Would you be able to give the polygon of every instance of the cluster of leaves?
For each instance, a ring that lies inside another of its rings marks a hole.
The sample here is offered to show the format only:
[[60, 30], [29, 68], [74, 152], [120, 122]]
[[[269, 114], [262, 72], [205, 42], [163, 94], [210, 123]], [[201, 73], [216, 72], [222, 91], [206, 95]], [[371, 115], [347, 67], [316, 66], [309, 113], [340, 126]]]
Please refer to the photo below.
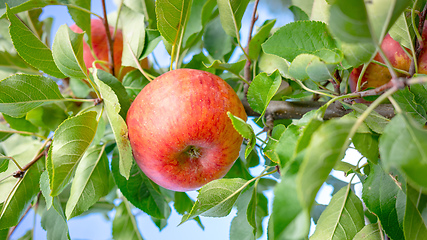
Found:
[[[50, 5], [65, 5], [79, 27], [90, 33], [90, 1], [62, 0], [7, 1], [0, 9], [0, 110], [3, 117], [0, 128], [0, 239], [4, 239], [31, 206], [39, 214], [48, 239], [69, 239], [67, 220], [86, 213], [116, 211], [113, 221], [113, 239], [143, 239], [131, 210], [137, 208], [149, 215], [160, 230], [165, 227], [172, 207], [183, 216], [182, 223], [194, 219], [203, 228], [200, 216], [219, 217], [228, 215], [234, 206], [238, 210], [230, 228], [230, 239], [254, 239], [263, 235], [262, 221], [268, 216], [268, 239], [307, 239], [312, 218], [317, 225], [311, 239], [383, 239], [384, 233], [393, 239], [418, 239], [426, 234], [427, 181], [423, 174], [427, 171], [427, 132], [423, 127], [427, 122], [427, 85], [414, 84], [404, 89], [391, 88], [370, 105], [352, 104], [345, 100], [355, 96], [348, 93], [348, 74], [354, 68], [370, 62], [387, 32], [414, 53], [419, 15], [427, 2], [415, 0], [333, 0], [292, 0], [284, 1], [294, 15], [295, 21], [283, 26], [275, 26], [275, 20], [267, 20], [257, 29], [244, 49], [240, 34], [243, 14], [248, 10], [249, 0], [169, 0], [121, 1], [120, 12], [110, 15], [110, 22], [123, 27], [125, 42], [122, 65], [139, 69], [128, 73], [120, 80], [100, 69], [86, 69], [83, 59], [82, 45], [91, 34], [75, 34], [65, 25], [60, 27], [50, 48], [50, 31], [52, 19], [39, 20], [41, 8]], [[171, 56], [170, 69], [184, 67], [209, 71], [224, 78], [259, 116], [258, 123], [269, 129], [267, 139], [260, 139], [249, 124], [230, 114], [230, 118], [236, 129], [245, 139], [240, 156], [225, 178], [211, 182], [200, 189], [195, 202], [186, 193], [169, 191], [158, 186], [145, 176], [133, 160], [127, 133], [126, 114], [132, 100], [150, 80], [168, 70], [154, 65], [149, 69], [142, 70], [137, 63], [149, 55], [161, 40]], [[276, 119], [271, 127], [267, 119], [272, 117], [269, 107], [274, 102], [290, 101], [303, 103], [314, 100], [326, 103], [321, 108], [307, 113], [299, 119]], [[360, 179], [363, 185], [362, 198], [357, 197], [351, 183], [343, 183], [329, 175], [333, 169]], [[334, 102], [354, 111], [340, 118], [324, 121], [325, 110]], [[334, 186], [334, 194], [328, 206], [322, 206], [314, 200], [324, 182]], [[392, 102], [397, 114], [390, 121], [373, 110], [387, 98]], [[348, 148], [355, 148], [367, 159], [367, 163], [354, 165], [342, 161]], [[264, 193], [268, 189], [275, 189], [271, 214]], [[265, 169], [261, 175], [252, 176], [249, 170], [257, 165]], [[414, 76], [407, 81], [426, 83], [424, 76]], [[243, 53], [236, 62], [232, 56], [238, 54], [240, 48]]]

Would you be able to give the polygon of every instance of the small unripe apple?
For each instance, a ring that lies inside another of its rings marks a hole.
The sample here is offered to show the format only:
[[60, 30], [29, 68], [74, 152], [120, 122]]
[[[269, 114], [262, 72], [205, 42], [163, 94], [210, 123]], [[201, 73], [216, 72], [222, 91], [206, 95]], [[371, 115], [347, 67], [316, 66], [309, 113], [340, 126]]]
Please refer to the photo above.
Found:
[[[402, 48], [399, 42], [395, 41], [388, 33], [381, 44], [381, 48], [392, 65], [395, 68], [407, 71], [409, 71], [411, 60], [407, 54]], [[380, 86], [390, 81], [392, 77], [387, 67], [385, 67], [375, 63], [370, 63], [367, 68], [361, 80], [361, 90], [369, 88], [375, 88]], [[352, 92], [356, 91], [356, 87], [358, 79], [362, 70], [363, 66], [353, 69], [349, 77], [349, 82], [350, 88]], [[384, 64], [385, 62], [378, 52], [373, 59]], [[398, 73], [398, 77], [403, 75]]]
[[135, 160], [144, 173], [153, 181], [164, 188], [176, 191], [187, 191], [197, 189], [209, 182], [222, 177], [228, 172], [239, 155], [240, 148], [243, 139], [233, 126], [227, 114], [229, 112], [245, 121], [247, 118], [243, 105], [233, 89], [221, 78], [205, 71], [189, 69], [178, 69], [166, 73], [158, 77], [144, 87], [132, 104], [128, 112], [126, 121], [129, 129], [129, 137]]
[[[110, 56], [108, 46], [108, 42], [107, 35], [103, 21], [100, 19], [91, 19], [91, 40], [93, 51], [96, 56], [98, 60], [109, 62]], [[117, 29], [116, 35], [115, 35], [113, 43], [114, 59], [114, 70], [115, 74], [118, 79], [122, 79], [125, 74], [130, 71], [134, 69], [133, 67], [121, 67], [121, 61], [123, 49], [123, 35], [121, 30]], [[95, 58], [92, 53], [88, 44], [85, 41], [83, 44], [83, 59], [87, 69], [91, 68]], [[70, 25], [70, 29], [77, 33], [82, 33], [83, 31], [75, 24], [71, 26]], [[148, 59], [144, 58], [140, 63], [143, 68], [148, 68]], [[114, 32], [114, 27], [109, 26], [110, 35], [113, 36]], [[100, 64], [96, 64], [96, 68], [105, 70], [105, 66], [103, 69]], [[108, 69], [110, 68], [106, 65], [105, 65]]]

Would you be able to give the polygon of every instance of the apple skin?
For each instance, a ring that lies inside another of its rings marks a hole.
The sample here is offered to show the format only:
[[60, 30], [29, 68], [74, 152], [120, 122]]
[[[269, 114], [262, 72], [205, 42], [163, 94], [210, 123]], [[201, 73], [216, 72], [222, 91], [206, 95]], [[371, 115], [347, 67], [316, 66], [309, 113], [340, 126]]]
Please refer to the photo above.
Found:
[[[394, 68], [409, 71], [411, 60], [406, 53], [402, 48], [399, 42], [395, 41], [388, 33], [381, 44], [381, 49], [382, 49]], [[368, 88], [375, 88], [380, 86], [390, 81], [391, 79], [391, 75], [388, 69], [375, 63], [370, 63], [366, 70], [364, 75], [361, 80], [361, 90], [364, 90]], [[349, 77], [349, 83], [351, 91], [354, 92], [356, 91], [357, 82], [363, 66], [353, 69]], [[373, 59], [379, 62], [384, 63], [383, 59], [378, 52]], [[403, 75], [398, 73], [398, 76], [403, 76]]]
[[228, 110], [234, 115], [246, 121], [247, 116], [240, 100], [232, 88], [221, 78], [205, 71], [189, 69], [178, 69], [166, 73], [158, 77], [144, 87], [132, 104], [127, 115], [127, 123], [130, 141], [136, 163], [149, 178], [162, 187], [175, 191], [186, 191], [195, 190], [213, 180], [223, 177], [229, 170], [238, 157], [243, 138], [234, 128], [227, 114]]
[[[109, 60], [108, 40], [104, 25], [101, 19], [91, 19], [91, 40], [94, 53], [97, 57], [99, 61], [100, 60], [108, 62]], [[122, 31], [118, 29], [115, 36], [113, 44], [114, 58], [114, 71], [117, 78], [121, 80], [126, 73], [134, 69], [133, 67], [123, 67], [122, 69], [121, 63], [123, 48], [123, 36]], [[95, 61], [95, 59], [91, 52], [90, 47], [85, 41], [83, 44], [83, 59], [85, 63], [86, 69], [92, 68], [93, 61]], [[140, 61], [141, 67], [145, 69], [149, 68], [148, 58], [144, 58], [144, 59]], [[80, 28], [75, 24], [69, 27], [71, 30], [77, 33], [81, 33], [84, 31]], [[110, 34], [113, 35], [114, 33], [114, 27], [109, 26]], [[96, 64], [96, 68], [106, 70], [100, 64]]]

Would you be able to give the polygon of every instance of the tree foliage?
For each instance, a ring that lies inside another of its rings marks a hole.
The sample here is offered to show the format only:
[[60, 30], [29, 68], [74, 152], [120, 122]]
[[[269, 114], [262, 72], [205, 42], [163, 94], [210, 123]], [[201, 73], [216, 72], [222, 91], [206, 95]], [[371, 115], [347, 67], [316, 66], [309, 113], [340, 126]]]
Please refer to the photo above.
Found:
[[[161, 231], [167, 224], [172, 206], [182, 217], [181, 225], [193, 219], [203, 228], [200, 217], [225, 217], [234, 207], [238, 211], [230, 226], [230, 239], [256, 239], [265, 234], [272, 239], [384, 239], [385, 234], [392, 239], [426, 239], [427, 159], [427, 77], [422, 74], [423, 28], [427, 9], [425, 0], [302, 0], [270, 1], [273, 7], [278, 4], [286, 5], [296, 20], [280, 27], [273, 18], [255, 28], [258, 0], [167, 0], [121, 1], [118, 11], [107, 17], [92, 13], [88, 1], [61, 0], [45, 1], [5, 1], [0, 4], [0, 184], [0, 239], [7, 239], [29, 208], [36, 208], [48, 239], [70, 239], [67, 220], [88, 212], [104, 212], [106, 207], [116, 210], [112, 225], [113, 238], [143, 239], [144, 231], [137, 227], [134, 208], [147, 213]], [[155, 184], [136, 165], [127, 135], [126, 114], [133, 99], [152, 79], [167, 71], [179, 68], [192, 68], [211, 72], [225, 79], [240, 97], [246, 111], [267, 134], [264, 139], [247, 123], [229, 113], [234, 128], [245, 138], [240, 156], [225, 178], [210, 182], [199, 190], [197, 199], [192, 199], [185, 193], [169, 191]], [[87, 70], [83, 57], [83, 45], [86, 40], [90, 45], [91, 17], [100, 18], [123, 30], [122, 77], [110, 62], [101, 60]], [[392, 80], [376, 88], [360, 90], [360, 78], [355, 91], [351, 92], [349, 85], [351, 70], [370, 64], [382, 64], [391, 72]], [[380, 45], [387, 33], [400, 43], [412, 61], [410, 71], [396, 70], [386, 58], [383, 64], [373, 60], [377, 52], [384, 58]], [[50, 37], [52, 19], [39, 20], [41, 9], [50, 5], [65, 5], [75, 22], [86, 33], [74, 33], [66, 24], [60, 27], [52, 41]], [[316, 196], [324, 183], [334, 186], [334, 194], [329, 205], [323, 206], [316, 202]], [[158, 65], [153, 51], [161, 41], [170, 55], [170, 65], [165, 69]], [[364, 158], [355, 164], [342, 161], [348, 149], [357, 149]], [[242, 18], [245, 13], [252, 15], [248, 38], [242, 37]], [[332, 169], [352, 178], [348, 184], [330, 176]], [[354, 178], [360, 179], [363, 189], [358, 196], [353, 187]], [[268, 189], [274, 192], [270, 211], [265, 193]], [[249, 170], [254, 167], [263, 168], [262, 174], [252, 175]], [[266, 233], [261, 224], [266, 218], [268, 222]], [[318, 224], [314, 231], [310, 224], [312, 219]], [[149, 66], [141, 66], [148, 56]]]

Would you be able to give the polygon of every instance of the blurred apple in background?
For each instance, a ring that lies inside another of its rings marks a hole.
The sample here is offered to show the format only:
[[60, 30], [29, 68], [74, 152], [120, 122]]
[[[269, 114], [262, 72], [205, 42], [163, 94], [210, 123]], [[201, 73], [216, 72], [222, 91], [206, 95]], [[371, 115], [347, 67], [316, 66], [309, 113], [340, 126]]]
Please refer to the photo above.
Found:
[[[399, 42], [395, 41], [388, 33], [384, 39], [381, 45], [381, 49], [382, 49], [394, 68], [400, 69], [405, 71], [409, 71], [411, 60], [408, 55], [403, 49]], [[370, 63], [365, 72], [361, 80], [361, 89], [359, 90], [364, 90], [368, 88], [375, 88], [380, 86], [390, 81], [392, 76], [387, 68], [376, 63]], [[360, 67], [353, 69], [349, 77], [349, 83], [351, 91], [354, 92], [356, 91], [357, 82], [363, 67], [364, 66], [360, 66]], [[385, 62], [378, 52], [373, 59], [384, 64]], [[402, 73], [396, 73], [400, 76], [404, 76]], [[427, 59], [427, 55], [425, 58]]]
[[[110, 54], [109, 55], [107, 34], [102, 19], [91, 19], [91, 40], [94, 54], [96, 55], [97, 59], [103, 61], [108, 62]], [[123, 36], [122, 31], [118, 29], [114, 38], [113, 46], [114, 56], [114, 72], [116, 77], [121, 80], [126, 73], [134, 69], [133, 67], [121, 67], [121, 61], [123, 49]], [[92, 64], [95, 59], [88, 44], [85, 41], [83, 44], [83, 57], [85, 64], [88, 69], [92, 68]], [[144, 59], [140, 61], [141, 67], [144, 69], [148, 69], [149, 67], [148, 59], [144, 57]], [[70, 27], [70, 29], [77, 33], [82, 33], [83, 31], [75, 24]], [[106, 71], [109, 69], [108, 65], [101, 66], [101, 64], [96, 64], [96, 68], [102, 69]], [[114, 32], [114, 27], [110, 26], [109, 29], [111, 35], [113, 36]], [[111, 69], [109, 72], [111, 73]]]
[[162, 187], [176, 191], [188, 191], [197, 189], [209, 182], [222, 177], [227, 173], [238, 157], [243, 138], [235, 129], [227, 114], [229, 112], [245, 121], [247, 117], [242, 103], [232, 88], [221, 78], [205, 71], [189, 69], [178, 69], [163, 74], [144, 87], [132, 104], [127, 114], [127, 123], [129, 130], [129, 136], [135, 160], [144, 173], [152, 180]]

